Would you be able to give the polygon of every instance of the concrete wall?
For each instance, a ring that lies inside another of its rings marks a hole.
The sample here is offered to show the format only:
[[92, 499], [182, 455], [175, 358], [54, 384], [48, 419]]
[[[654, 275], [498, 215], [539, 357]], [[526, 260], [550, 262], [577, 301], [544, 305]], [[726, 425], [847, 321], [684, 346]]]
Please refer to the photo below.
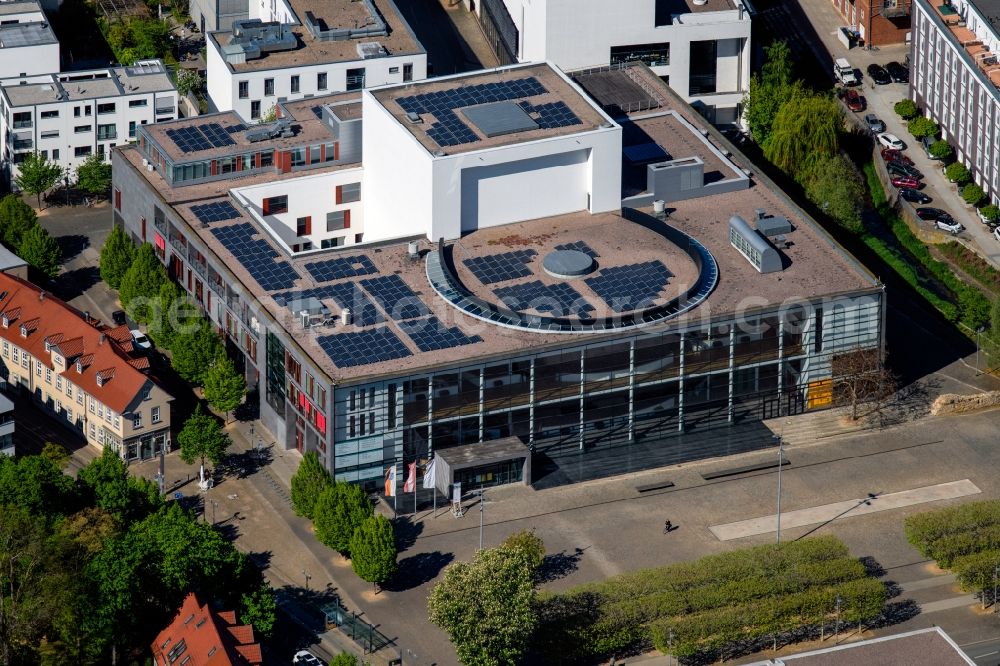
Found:
[[60, 45], [56, 43], [16, 47], [8, 47], [0, 48], [0, 78], [17, 77], [60, 72]]

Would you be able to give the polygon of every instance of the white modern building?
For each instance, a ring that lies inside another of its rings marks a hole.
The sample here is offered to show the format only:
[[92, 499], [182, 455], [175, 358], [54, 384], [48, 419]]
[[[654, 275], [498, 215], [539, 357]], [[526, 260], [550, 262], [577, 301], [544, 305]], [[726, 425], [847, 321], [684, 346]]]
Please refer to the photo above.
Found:
[[993, 203], [1000, 203], [1000, 142], [996, 139], [1000, 125], [1000, 31], [997, 26], [1000, 16], [1000, 3], [990, 0], [953, 0], [949, 3], [931, 3], [926, 0], [914, 0], [910, 86], [912, 98], [927, 116], [939, 124], [942, 137], [954, 147], [957, 159], [968, 167], [973, 178], [989, 196]]
[[38, 151], [48, 159], [72, 171], [91, 154], [107, 155], [112, 147], [135, 140], [137, 126], [176, 118], [178, 95], [162, 61], [139, 61], [133, 66], [61, 73], [39, 74], [0, 79], [0, 143], [3, 147], [3, 162], [10, 180], [17, 174], [17, 165], [29, 154]]
[[14, 437], [15, 427], [14, 404], [7, 396], [0, 395], [0, 455], [5, 456], [15, 456], [15, 450]]
[[737, 122], [741, 114], [739, 106], [748, 90], [751, 54], [751, 16], [754, 10], [747, 0], [538, 0], [465, 0], [465, 4], [478, 15], [488, 38], [501, 63], [541, 61], [550, 61], [566, 71], [611, 65], [636, 60], [646, 64], [681, 96], [713, 123], [721, 125]]
[[267, 117], [277, 103], [337, 92], [418, 80], [426, 77], [427, 55], [392, 0], [273, 0], [270, 4], [250, 3], [247, 19], [230, 21], [230, 29], [206, 34], [208, 91], [212, 106], [219, 111], [235, 110], [245, 120], [254, 121]]

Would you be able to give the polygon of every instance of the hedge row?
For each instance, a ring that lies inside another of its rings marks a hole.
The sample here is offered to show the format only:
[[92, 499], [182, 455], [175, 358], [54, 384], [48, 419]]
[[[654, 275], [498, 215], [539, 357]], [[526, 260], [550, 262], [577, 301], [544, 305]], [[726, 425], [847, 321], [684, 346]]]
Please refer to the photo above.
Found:
[[938, 245], [938, 249], [964, 271], [994, 293], [1000, 294], [1000, 271], [991, 265], [978, 254], [954, 240], [944, 244]]
[[1000, 549], [991, 549], [956, 558], [952, 567], [957, 579], [964, 590], [968, 592], [974, 592], [986, 589], [993, 585], [995, 572], [1000, 565]]
[[1000, 525], [1000, 500], [985, 500], [918, 514], [908, 517], [905, 522], [905, 532], [908, 542], [912, 545], [925, 557], [937, 559], [935, 554], [953, 557], [964, 553], [942, 553], [937, 543], [952, 536], [970, 532], [976, 532]]

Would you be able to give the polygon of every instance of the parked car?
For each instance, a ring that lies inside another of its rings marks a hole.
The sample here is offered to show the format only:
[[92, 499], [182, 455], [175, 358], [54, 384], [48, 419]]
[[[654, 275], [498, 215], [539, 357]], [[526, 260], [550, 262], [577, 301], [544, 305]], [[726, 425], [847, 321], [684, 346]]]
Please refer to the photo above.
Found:
[[887, 148], [900, 151], [905, 149], [905, 145], [898, 137], [893, 134], [884, 132], [877, 135], [877, 138], [880, 144]]
[[875, 134], [881, 133], [886, 131], [886, 124], [878, 118], [875, 114], [865, 114], [864, 120], [869, 130]]
[[928, 203], [932, 200], [930, 196], [915, 189], [907, 188], [900, 188], [899, 193], [900, 197], [912, 203], [919, 203], [921, 204]]
[[888, 162], [893, 161], [913, 166], [914, 162], [910, 158], [900, 151], [887, 148], [881, 149], [881, 155], [884, 161]]
[[900, 162], [892, 161], [887, 164], [886, 167], [890, 174], [906, 176], [918, 179], [918, 180], [923, 178], [923, 174], [913, 166], [906, 165]]
[[111, 316], [113, 321], [115, 325], [119, 326], [127, 324], [127, 318], [126, 314], [124, 310], [115, 310]]
[[326, 666], [326, 664], [308, 650], [299, 650], [293, 657], [292, 663], [297, 665], [301, 664], [305, 666]]
[[997, 226], [1000, 221], [991, 221], [986, 218], [983, 213], [983, 208], [977, 208], [977, 214], [982, 223], [991, 227]]
[[999, 241], [1000, 241], [1000, 226], [999, 226], [995, 228], [994, 229], [993, 234], [995, 238]]
[[907, 83], [909, 79], [909, 70], [904, 66], [897, 62], [893, 61], [888, 63], [885, 67], [886, 70], [893, 82], [902, 83]]
[[847, 89], [844, 96], [845, 102], [850, 110], [855, 112], [859, 112], [865, 110], [865, 105], [864, 98], [855, 90], [851, 89]]
[[964, 230], [963, 226], [949, 216], [945, 218], [940, 218], [935, 221], [935, 226], [941, 230], [947, 231], [953, 234], [957, 234]]
[[867, 67], [867, 73], [874, 83], [878, 85], [883, 85], [891, 83], [891, 78], [887, 71], [884, 68], [877, 64], [872, 64]]
[[134, 344], [142, 350], [150, 350], [152, 345], [148, 337], [139, 330], [137, 329], [131, 330], [131, 334]]
[[858, 85], [860, 82], [852, 65], [845, 58], [836, 58], [834, 65], [834, 71], [835, 77], [842, 85], [847, 86]]
[[920, 187], [921, 183], [917, 179], [907, 176], [893, 176], [891, 180], [892, 185], [898, 188], [908, 188], [915, 189]]
[[927, 207], [921, 207], [916, 209], [916, 214], [921, 220], [934, 221], [946, 216], [950, 218], [947, 212], [939, 208]]

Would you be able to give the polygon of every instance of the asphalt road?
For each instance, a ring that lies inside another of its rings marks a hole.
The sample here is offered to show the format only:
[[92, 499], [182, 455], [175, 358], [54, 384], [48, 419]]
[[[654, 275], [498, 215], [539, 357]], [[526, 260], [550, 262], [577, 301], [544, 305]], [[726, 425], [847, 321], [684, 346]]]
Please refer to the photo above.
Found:
[[960, 646], [966, 654], [979, 666], [1000, 666], [1000, 638], [993, 638]]

